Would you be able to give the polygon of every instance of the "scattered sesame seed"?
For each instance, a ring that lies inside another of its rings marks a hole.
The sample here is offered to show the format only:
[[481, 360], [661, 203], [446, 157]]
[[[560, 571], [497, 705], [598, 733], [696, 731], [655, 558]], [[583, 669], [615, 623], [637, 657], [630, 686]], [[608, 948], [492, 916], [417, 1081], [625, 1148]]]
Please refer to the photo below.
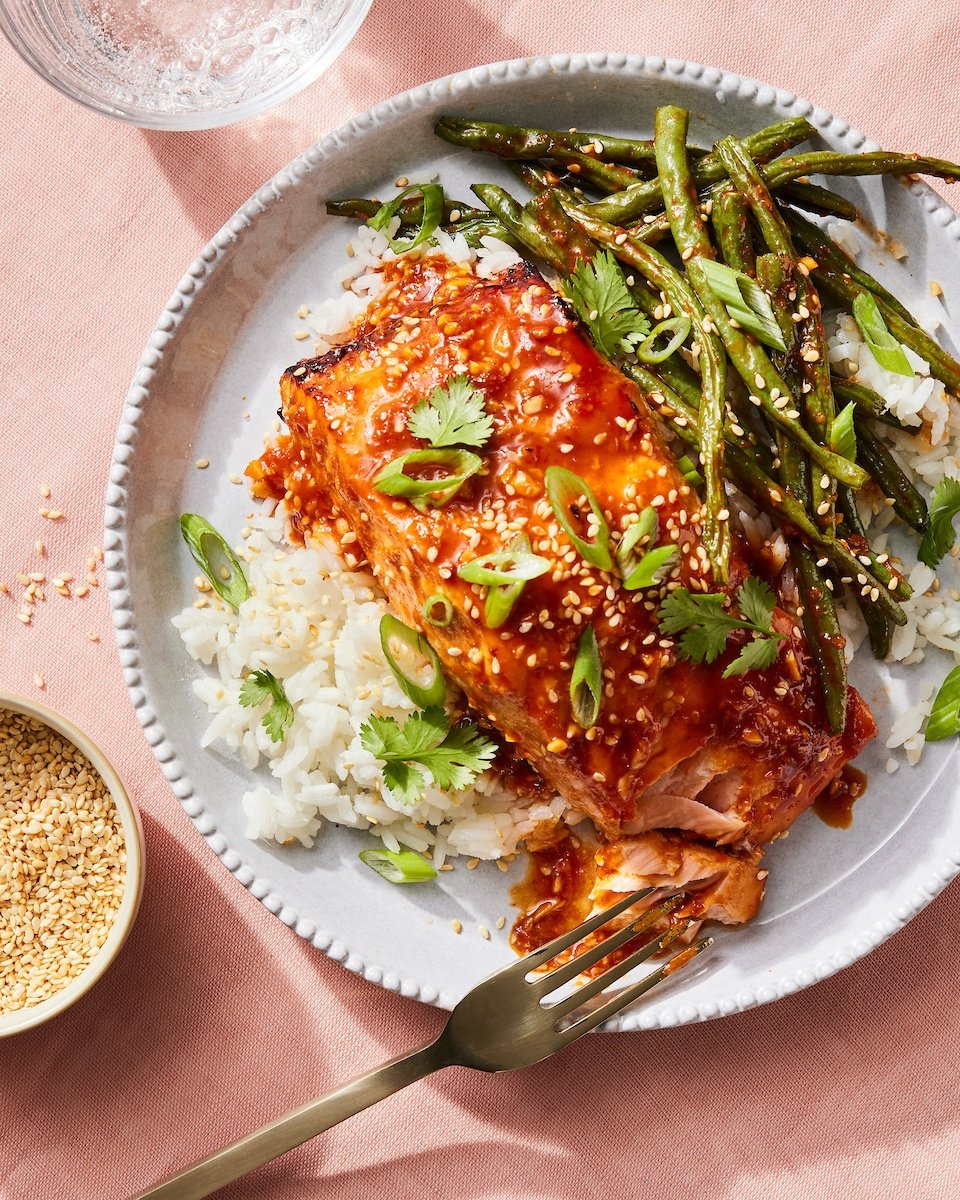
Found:
[[452, 929], [454, 933], [459, 935], [462, 931], [462, 923], [459, 919], [455, 918], [450, 921]]
[[210, 465], [208, 459], [204, 458], [200, 458], [196, 460], [195, 465], [196, 469], [206, 469]]

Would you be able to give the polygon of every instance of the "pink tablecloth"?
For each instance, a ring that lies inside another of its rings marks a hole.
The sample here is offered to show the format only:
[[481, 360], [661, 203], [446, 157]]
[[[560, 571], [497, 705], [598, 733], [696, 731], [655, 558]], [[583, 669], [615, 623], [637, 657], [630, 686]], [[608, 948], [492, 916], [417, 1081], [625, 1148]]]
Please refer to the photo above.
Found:
[[[38, 81], [5, 46], [0, 46], [0, 180], [0, 422], [3, 469], [0, 580], [26, 570], [80, 574], [98, 541], [109, 454], [127, 382], [156, 315], [196, 250], [254, 189], [310, 141], [392, 92], [470, 64], [540, 52], [598, 48], [693, 58], [766, 79], [842, 113], [885, 144], [960, 157], [958, 10], [947, 2], [908, 9], [892, 0], [796, 4], [714, 3], [553, 4], [524, 0], [451, 4], [378, 0], [358, 38], [326, 78], [272, 114], [225, 130], [185, 135], [149, 134], [87, 114]], [[492, 1078], [453, 1070], [407, 1091], [224, 1191], [225, 1197], [285, 1200], [330, 1196], [679, 1199], [940, 1198], [960, 1196], [960, 998], [956, 986], [960, 888], [955, 885], [903, 933], [842, 975], [776, 1005], [704, 1026], [640, 1035], [598, 1037], [527, 1073]], [[48, 599], [29, 628], [15, 620], [16, 603], [0, 595], [0, 687], [36, 694], [35, 671], [46, 681], [44, 696], [104, 743], [144, 812], [149, 873], [141, 915], [120, 960], [88, 998], [48, 1027], [0, 1043], [0, 1197], [4, 1200], [112, 1200], [438, 1031], [443, 1016], [359, 980], [284, 929], [215, 860], [168, 790], [137, 726], [117, 666], [103, 587], [80, 600]], [[56, 525], [39, 517], [41, 505], [66, 513]], [[44, 561], [33, 554], [37, 537], [48, 544]]]

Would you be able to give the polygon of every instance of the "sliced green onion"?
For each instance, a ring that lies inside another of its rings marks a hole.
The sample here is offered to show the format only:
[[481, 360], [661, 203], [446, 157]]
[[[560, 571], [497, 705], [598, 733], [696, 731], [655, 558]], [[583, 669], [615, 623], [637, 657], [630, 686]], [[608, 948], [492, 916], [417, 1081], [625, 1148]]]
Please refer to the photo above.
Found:
[[[683, 314], [659, 322], [645, 339], [636, 347], [635, 354], [640, 361], [649, 364], [658, 364], [672, 356], [684, 343], [689, 335], [692, 323], [689, 316]], [[656, 349], [657, 339], [669, 333], [671, 335], [665, 347]]]
[[590, 728], [596, 724], [602, 702], [602, 667], [596, 634], [592, 626], [587, 626], [580, 637], [570, 685], [570, 698], [574, 720], [583, 728]]
[[786, 347], [769, 299], [758, 283], [747, 275], [724, 264], [712, 260], [701, 259], [701, 265], [709, 285], [726, 307], [729, 316], [764, 344], [780, 351], [786, 351]]
[[623, 580], [623, 585], [626, 590], [631, 591], [651, 587], [659, 583], [663, 578], [666, 568], [671, 565], [678, 555], [678, 548], [673, 545], [664, 545], [653, 548], [641, 557], [634, 568]]
[[[546, 492], [555, 516], [569, 539], [583, 559], [600, 570], [613, 571], [613, 561], [610, 551], [610, 529], [593, 492], [582, 478], [562, 467], [552, 466], [545, 471]], [[594, 541], [588, 541], [580, 537], [573, 528], [569, 509], [582, 499], [586, 500], [598, 524]]]
[[866, 292], [862, 292], [853, 300], [852, 313], [862, 335], [874, 357], [880, 366], [891, 372], [906, 376], [913, 376], [914, 372], [901, 345], [888, 330], [875, 297]]
[[419, 193], [423, 196], [422, 214], [419, 228], [412, 238], [388, 238], [389, 245], [396, 253], [412, 249], [420, 245], [432, 236], [442, 221], [444, 196], [442, 186], [435, 184], [414, 184], [405, 188], [391, 201], [382, 205], [366, 224], [378, 231], [384, 231], [394, 217], [398, 215], [402, 202], [408, 195]]
[[828, 439], [830, 449], [851, 461], [856, 461], [857, 444], [854, 420], [855, 404], [851, 402], [831, 421]]
[[[388, 613], [381, 618], [379, 630], [382, 650], [399, 687], [419, 708], [442, 707], [446, 699], [446, 686], [439, 657], [421, 634]], [[432, 677], [426, 684], [421, 684], [399, 666], [391, 646], [394, 639], [409, 651], [423, 659], [433, 672]]]
[[203, 517], [196, 514], [185, 513], [180, 516], [180, 530], [192, 556], [218, 595], [236, 610], [250, 595], [249, 585], [242, 567], [234, 552], [215, 528]]
[[935, 487], [928, 504], [928, 522], [919, 547], [918, 556], [921, 562], [934, 570], [941, 560], [950, 550], [956, 538], [953, 522], [960, 511], [960, 480], [950, 477], [944, 477]]
[[[486, 626], [492, 629], [501, 627], [507, 620], [528, 580], [518, 578], [515, 582], [490, 585], [486, 596], [484, 617]], [[507, 553], [513, 555], [515, 559], [522, 558], [534, 558], [529, 538], [521, 533], [515, 536], [507, 546]], [[546, 563], [549, 570], [549, 561], [540, 560]]]
[[489, 554], [470, 561], [459, 568], [458, 576], [466, 582], [489, 586], [509, 585], [534, 579], [546, 573], [551, 565], [548, 559], [518, 548]]
[[431, 625], [440, 628], [446, 628], [451, 624], [454, 614], [454, 608], [450, 599], [441, 593], [434, 593], [424, 603], [421, 610], [424, 617]]
[[692, 486], [697, 487], [701, 485], [704, 481], [703, 477], [692, 460], [686, 455], [682, 455], [678, 461], [678, 465], [686, 482]]
[[411, 850], [393, 851], [383, 848], [369, 848], [359, 852], [360, 860], [390, 882], [397, 884], [415, 883], [427, 881], [437, 877], [437, 871], [424, 856]]
[[633, 553], [636, 546], [645, 539], [650, 543], [656, 542], [659, 525], [657, 511], [654, 507], [648, 506], [639, 513], [638, 520], [627, 529], [616, 548], [616, 557], [621, 576], [625, 579], [640, 561], [638, 556]]
[[[430, 507], [439, 508], [449, 501], [470, 477], [480, 470], [483, 462], [478, 456], [466, 450], [444, 448], [411, 451], [392, 461], [373, 479], [373, 487], [386, 495], [407, 497], [419, 511], [424, 512]], [[448, 469], [449, 475], [434, 479], [414, 478], [405, 473], [408, 467], [427, 468], [433, 467]]]
[[924, 735], [927, 742], [939, 741], [960, 733], [960, 666], [957, 666], [947, 675], [936, 696], [928, 720]]

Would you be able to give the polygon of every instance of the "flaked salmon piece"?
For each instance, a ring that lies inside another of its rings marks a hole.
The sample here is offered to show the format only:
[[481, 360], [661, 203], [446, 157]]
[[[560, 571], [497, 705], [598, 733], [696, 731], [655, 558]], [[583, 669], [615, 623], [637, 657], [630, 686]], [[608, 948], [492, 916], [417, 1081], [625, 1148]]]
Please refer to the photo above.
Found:
[[[686, 663], [656, 624], [659, 604], [668, 589], [712, 590], [713, 584], [701, 537], [699, 502], [664, 442], [656, 417], [638, 388], [595, 350], [560, 297], [531, 268], [518, 265], [494, 280], [478, 280], [465, 268], [431, 256], [398, 259], [383, 270], [387, 285], [352, 341], [286, 371], [281, 380], [282, 414], [289, 431], [248, 469], [260, 494], [284, 497], [296, 528], [305, 532], [327, 520], [350, 563], [366, 558], [399, 617], [425, 634], [467, 699], [570, 805], [590, 816], [607, 838], [653, 823], [714, 820], [717, 831], [747, 852], [784, 829], [875, 732], [868, 710], [854, 690], [849, 693], [847, 729], [839, 738], [828, 733], [803, 632], [793, 617], [778, 609], [774, 621], [785, 637], [773, 667], [724, 680], [723, 669], [740, 647], [736, 634], [715, 665]], [[481, 390], [494, 433], [479, 452], [484, 467], [441, 507], [419, 512], [407, 499], [385, 496], [372, 481], [396, 457], [425, 445], [406, 426], [411, 412], [434, 388], [462, 372]], [[568, 468], [589, 483], [613, 531], [622, 531], [648, 505], [659, 513], [660, 541], [676, 544], [678, 557], [658, 588], [627, 593], [616, 575], [584, 562], [560, 527], [545, 494], [544, 473], [551, 465]], [[458, 578], [458, 569], [474, 558], [502, 550], [519, 531], [549, 563], [548, 573], [528, 583], [503, 629], [484, 624], [482, 589]], [[588, 624], [596, 633], [603, 666], [603, 696], [597, 724], [585, 730], [574, 720], [569, 687], [578, 642]], [[456, 618], [444, 629], [425, 622], [422, 604], [437, 592], [450, 599]], [[750, 572], [738, 551], [732, 555], [731, 593]], [[664, 803], [667, 795], [696, 803], [697, 807]]]
[[645, 794], [637, 817], [623, 825], [622, 832], [628, 835], [637, 834], [656, 829], [672, 829], [685, 830], [720, 844], [735, 842], [744, 833], [746, 822], [727, 811], [720, 811], [685, 795], [657, 791]]
[[[602, 910], [614, 902], [616, 895], [648, 887], [680, 889], [690, 892], [690, 900], [680, 911], [681, 916], [732, 924], [744, 923], [755, 916], [762, 901], [767, 873], [754, 859], [739, 857], [722, 850], [673, 835], [651, 832], [601, 847], [596, 853], [597, 875], [591, 897], [595, 912]], [[656, 900], [655, 896], [648, 901], [651, 906]]]

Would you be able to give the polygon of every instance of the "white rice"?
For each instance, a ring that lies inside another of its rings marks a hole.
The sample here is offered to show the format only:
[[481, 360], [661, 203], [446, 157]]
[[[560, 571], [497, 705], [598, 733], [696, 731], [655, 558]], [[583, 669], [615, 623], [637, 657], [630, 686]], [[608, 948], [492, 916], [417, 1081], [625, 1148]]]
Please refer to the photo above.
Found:
[[[373, 832], [392, 850], [404, 846], [429, 854], [438, 868], [451, 855], [493, 859], [509, 856], [541, 822], [578, 821], [559, 798], [530, 805], [521, 801], [489, 770], [471, 788], [451, 795], [428, 783], [423, 799], [408, 808], [386, 788], [380, 764], [360, 746], [360, 727], [374, 713], [402, 720], [415, 708], [398, 687], [380, 649], [378, 626], [388, 606], [372, 576], [347, 569], [332, 543], [298, 547], [287, 544], [284, 514], [262, 507], [248, 518], [249, 534], [239, 551], [247, 562], [251, 595], [236, 614], [207, 592], [205, 607], [188, 606], [173, 620], [193, 658], [213, 669], [194, 682], [194, 690], [212, 716], [201, 745], [222, 741], [250, 770], [259, 769], [259, 781], [241, 797], [249, 837], [312, 845], [324, 821]], [[960, 414], [919, 357], [906, 350], [917, 375], [911, 379], [889, 373], [877, 364], [851, 318], [839, 317], [829, 339], [831, 364], [876, 390], [905, 425], [923, 429], [915, 436], [877, 426], [908, 470], [930, 487], [947, 474], [960, 478]], [[355, 232], [344, 268], [334, 276], [342, 294], [305, 305], [299, 313], [320, 355], [336, 344], [384, 286], [379, 266], [395, 257], [385, 234], [363, 225]], [[903, 605], [909, 623], [894, 633], [891, 661], [915, 665], [931, 652], [960, 661], [960, 591], [946, 586], [938, 591], [933, 572], [920, 563], [908, 573], [915, 596]], [[261, 725], [262, 710], [241, 706], [238, 695], [245, 672], [266, 667], [281, 681], [297, 715], [281, 744], [272, 742]], [[916, 763], [923, 747], [923, 727], [937, 684], [918, 680], [909, 704], [902, 705], [903, 685], [899, 680], [891, 728], [880, 731], [886, 745]], [[436, 231], [436, 248], [486, 279], [521, 261], [511, 247], [489, 236], [475, 252], [461, 235]], [[864, 521], [873, 527], [877, 550], [885, 550], [893, 511], [879, 495], [864, 504]], [[865, 639], [865, 627], [852, 597], [838, 607], [849, 659]], [[741, 515], [748, 538], [784, 544], [765, 516], [745, 505]], [[829, 232], [854, 256], [860, 241], [851, 226], [837, 224]], [[956, 575], [954, 559], [947, 559], [947, 572]], [[896, 770], [897, 759], [889, 758], [886, 770]]]
[[[828, 339], [831, 365], [840, 373], [853, 376], [882, 396], [888, 409], [914, 434], [877, 423], [873, 428], [889, 445], [909, 476], [927, 493], [944, 477], [960, 478], [960, 405], [948, 395], [943, 384], [930, 376], [929, 364], [907, 347], [903, 348], [916, 375], [908, 377], [889, 372], [877, 362], [852, 317], [840, 314]], [[914, 595], [901, 604], [908, 622], [894, 630], [888, 662], [913, 666], [935, 655], [937, 679], [942, 679], [953, 665], [960, 663], [960, 571], [955, 556], [948, 556], [935, 571], [916, 561], [916, 541], [896, 526], [892, 504], [875, 491], [864, 489], [859, 498], [863, 523], [873, 531], [871, 542], [878, 553], [903, 551], [904, 570]], [[888, 748], [903, 750], [911, 763], [918, 762], [923, 746], [922, 726], [931, 708], [937, 685], [927, 677], [911, 674], [898, 681], [891, 728], [880, 731]], [[866, 628], [852, 596], [838, 610], [850, 660], [866, 638]], [[829, 233], [855, 259], [862, 249], [860, 237], [852, 225], [838, 222], [829, 226]], [[933, 336], [940, 322], [933, 299], [918, 306], [917, 320]], [[903, 687], [908, 688], [910, 704], [903, 704]]]

